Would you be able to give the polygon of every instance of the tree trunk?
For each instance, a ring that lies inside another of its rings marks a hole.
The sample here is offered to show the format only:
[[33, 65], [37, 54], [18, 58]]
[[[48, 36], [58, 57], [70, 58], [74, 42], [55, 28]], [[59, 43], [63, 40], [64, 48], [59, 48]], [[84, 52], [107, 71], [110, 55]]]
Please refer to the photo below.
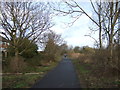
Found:
[[15, 51], [15, 59], [14, 57], [15, 61], [14, 59], [16, 66], [16, 70], [14, 71], [18, 72], [19, 70], [19, 52], [17, 48]]
[[109, 44], [108, 48], [109, 54], [109, 58], [108, 62], [110, 67], [112, 67], [113, 59], [113, 37], [112, 32], [109, 36]]
[[110, 27], [111, 31], [110, 29], [109, 42], [109, 47], [110, 57], [109, 64], [112, 66], [113, 52], [113, 34], [114, 30], [113, 19], [113, 15], [114, 9], [113, 11], [114, 6], [113, 8], [113, 2], [110, 2]]
[[101, 27], [101, 23], [100, 19], [101, 20], [99, 15], [99, 26], [100, 24], [99, 31], [99, 42], [100, 46], [99, 44], [100, 48], [99, 46], [100, 50], [102, 47], [102, 42], [101, 35], [102, 31]]
[[101, 36], [102, 32], [102, 26], [101, 17], [102, 19], [101, 14], [101, 1], [100, 3], [98, 11], [99, 10], [98, 16], [99, 20], [99, 44], [100, 48], [99, 46], [100, 50], [102, 47], [102, 34]]

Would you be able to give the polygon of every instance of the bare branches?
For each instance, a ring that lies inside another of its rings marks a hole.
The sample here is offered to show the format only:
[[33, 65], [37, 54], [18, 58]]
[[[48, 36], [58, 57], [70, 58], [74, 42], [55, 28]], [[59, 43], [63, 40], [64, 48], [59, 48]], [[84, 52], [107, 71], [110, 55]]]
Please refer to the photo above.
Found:
[[93, 37], [90, 35], [86, 35], [84, 36], [89, 36], [91, 38], [96, 42], [97, 46], [99, 45], [98, 41]]
[[[39, 2], [41, 3], [24, 2], [2, 2], [2, 6], [1, 6], [2, 8], [0, 9], [1, 13], [0, 19], [1, 25], [3, 29], [3, 33], [2, 33], [6, 38], [7, 39], [8, 39], [13, 46], [13, 47], [17, 49], [20, 45], [21, 46], [24, 42], [19, 41], [22, 39], [20, 38], [27, 38], [31, 40], [32, 41], [31, 43], [35, 41], [36, 43], [37, 41], [42, 34], [43, 33], [47, 30], [52, 26], [50, 21], [50, 17], [49, 17], [51, 13], [50, 14], [49, 8], [46, 4]], [[29, 46], [25, 47], [28, 48], [29, 48]]]
[[[117, 32], [115, 29], [116, 24], [118, 19], [119, 14], [118, 7], [118, 3], [120, 3], [116, 0], [116, 2], [101, 2], [101, 0], [100, 0], [96, 2], [92, 2], [92, 0], [90, 0], [91, 6], [94, 12], [94, 13], [97, 17], [95, 18], [91, 17], [85, 10], [77, 1], [71, 0], [67, 1], [67, 0], [62, 1], [65, 3], [61, 5], [66, 5], [67, 9], [64, 9], [66, 10], [60, 8], [56, 10], [57, 9], [53, 9], [55, 10], [62, 13], [65, 13], [65, 15], [78, 16], [79, 14], [79, 17], [76, 17], [72, 23], [71, 21], [71, 25], [73, 25], [73, 24], [76, 20], [80, 18], [80, 14], [81, 15], [84, 14], [98, 27], [99, 35], [99, 39], [100, 49], [102, 46], [102, 36], [103, 34], [105, 35], [106, 33], [106, 39], [107, 37], [110, 41], [110, 37], [113, 38]], [[77, 14], [77, 15], [75, 14], [76, 12]]]

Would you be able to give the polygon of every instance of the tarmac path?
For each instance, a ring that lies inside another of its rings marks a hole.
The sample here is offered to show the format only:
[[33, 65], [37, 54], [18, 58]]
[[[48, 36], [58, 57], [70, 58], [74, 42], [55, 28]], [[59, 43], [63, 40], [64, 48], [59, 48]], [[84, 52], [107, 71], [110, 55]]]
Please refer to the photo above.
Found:
[[34, 84], [32, 88], [80, 88], [80, 84], [76, 73], [74, 69], [74, 67], [70, 59], [66, 58], [65, 58], [57, 65], [59, 66], [57, 66], [52, 70], [47, 73], [43, 78], [36, 83]]

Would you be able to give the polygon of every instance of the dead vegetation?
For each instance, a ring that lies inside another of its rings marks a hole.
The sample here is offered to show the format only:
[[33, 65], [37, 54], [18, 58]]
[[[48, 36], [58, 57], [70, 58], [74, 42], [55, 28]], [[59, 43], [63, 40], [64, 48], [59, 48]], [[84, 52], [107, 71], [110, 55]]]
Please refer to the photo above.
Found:
[[[116, 50], [116, 53], [114, 49], [114, 56], [111, 63], [109, 60], [109, 53], [107, 49], [101, 49], [103, 50], [96, 49], [94, 54], [79, 54], [79, 57], [75, 58], [77, 57], [71, 57], [74, 59], [72, 60], [75, 65], [76, 69], [80, 79], [80, 83], [82, 83], [82, 87], [84, 88], [88, 87], [86, 88], [118, 88], [120, 84], [120, 78], [119, 80], [120, 73], [120, 69], [118, 63], [118, 56], [117, 56], [119, 51]], [[72, 55], [75, 56], [75, 53]], [[77, 53], [76, 55], [78, 55]]]

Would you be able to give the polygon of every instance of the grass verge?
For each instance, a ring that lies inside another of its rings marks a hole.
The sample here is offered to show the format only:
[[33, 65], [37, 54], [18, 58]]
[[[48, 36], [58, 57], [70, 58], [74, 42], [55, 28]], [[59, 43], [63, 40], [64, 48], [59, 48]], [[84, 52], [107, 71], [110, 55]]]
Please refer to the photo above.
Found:
[[79, 62], [81, 61], [76, 59], [76, 60], [73, 59], [72, 61], [76, 69], [78, 76], [80, 80], [81, 87], [84, 88], [118, 88], [118, 84], [120, 84], [118, 78], [118, 76], [116, 75], [111, 75], [108, 73], [104, 74], [106, 73], [102, 73], [104, 72], [100, 70], [102, 69], [94, 64]]
[[39, 73], [40, 74], [26, 74], [24, 73], [20, 75], [3, 75], [2, 78], [2, 88], [28, 88], [32, 87], [32, 86], [37, 80], [42, 78], [45, 74], [56, 66], [58, 62], [51, 62], [51, 64], [47, 66], [42, 66], [34, 68], [35, 67], [31, 68], [33, 67], [28, 67], [27, 70], [24, 71]]

